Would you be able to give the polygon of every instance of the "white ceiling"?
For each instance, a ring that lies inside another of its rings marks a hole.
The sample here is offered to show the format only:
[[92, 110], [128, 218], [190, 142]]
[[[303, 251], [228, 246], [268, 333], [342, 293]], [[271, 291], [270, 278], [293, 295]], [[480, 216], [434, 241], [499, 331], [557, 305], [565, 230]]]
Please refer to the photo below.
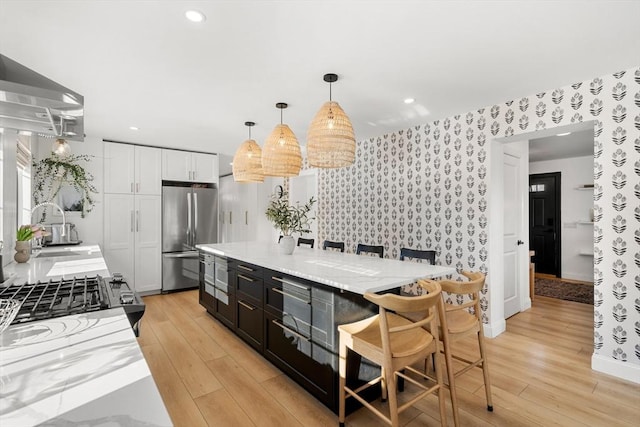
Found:
[[[286, 1], [108, 1], [0, 0], [0, 52], [32, 69], [85, 96], [85, 130], [87, 137], [232, 154], [248, 134], [243, 122], [256, 121], [252, 134], [261, 144], [280, 118], [275, 102], [287, 102], [291, 107], [284, 112], [284, 118], [304, 145], [309, 122], [328, 97], [328, 85], [321, 76], [332, 71], [341, 77], [333, 86], [333, 96], [352, 119], [358, 141], [408, 127], [640, 65], [640, 1]], [[196, 25], [183, 18], [186, 9], [200, 9], [208, 19]], [[411, 106], [402, 102], [407, 96], [417, 99]]]
[[541, 138], [531, 139], [529, 146], [529, 161], [532, 162], [552, 160], [588, 156], [593, 156], [594, 150], [594, 133], [593, 129], [573, 132], [568, 135], [560, 136], [552, 136]]

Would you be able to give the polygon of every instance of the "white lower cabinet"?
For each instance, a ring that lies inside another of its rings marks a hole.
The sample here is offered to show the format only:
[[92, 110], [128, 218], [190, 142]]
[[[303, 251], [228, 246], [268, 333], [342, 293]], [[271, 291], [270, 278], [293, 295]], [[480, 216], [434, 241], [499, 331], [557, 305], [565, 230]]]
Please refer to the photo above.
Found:
[[161, 196], [154, 195], [105, 194], [105, 226], [104, 255], [111, 273], [121, 272], [130, 285], [138, 292], [159, 292], [161, 288]]

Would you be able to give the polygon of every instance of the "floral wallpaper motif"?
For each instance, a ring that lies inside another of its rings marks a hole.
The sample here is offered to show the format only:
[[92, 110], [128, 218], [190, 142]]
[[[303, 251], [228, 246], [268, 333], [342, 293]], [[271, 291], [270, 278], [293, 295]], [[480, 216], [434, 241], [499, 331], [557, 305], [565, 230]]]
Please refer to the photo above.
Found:
[[[598, 354], [640, 366], [640, 68], [635, 68], [468, 112], [359, 142], [355, 162], [352, 167], [319, 171], [318, 238], [345, 242], [347, 251], [354, 252], [356, 243], [384, 245], [386, 258], [398, 258], [400, 247], [437, 250], [437, 263], [461, 269], [487, 271], [489, 251], [488, 216], [488, 153], [490, 140], [569, 124], [594, 121], [594, 350]], [[488, 281], [482, 296], [483, 318], [488, 323], [488, 294], [492, 286]]]

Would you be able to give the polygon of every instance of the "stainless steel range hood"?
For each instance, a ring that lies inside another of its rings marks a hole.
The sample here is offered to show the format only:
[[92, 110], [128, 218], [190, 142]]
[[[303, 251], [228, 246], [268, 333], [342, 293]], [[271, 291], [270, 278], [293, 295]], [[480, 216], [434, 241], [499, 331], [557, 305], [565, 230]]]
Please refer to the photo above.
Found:
[[80, 141], [84, 141], [84, 97], [43, 76], [5, 56], [0, 54], [0, 128], [5, 128], [31, 132], [39, 136]]

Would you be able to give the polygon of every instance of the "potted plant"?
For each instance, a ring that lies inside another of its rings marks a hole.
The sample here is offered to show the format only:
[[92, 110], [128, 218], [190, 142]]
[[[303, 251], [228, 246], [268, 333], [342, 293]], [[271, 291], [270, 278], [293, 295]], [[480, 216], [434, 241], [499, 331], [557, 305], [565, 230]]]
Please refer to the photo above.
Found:
[[15, 247], [16, 253], [14, 256], [14, 260], [19, 263], [23, 263], [29, 260], [30, 256], [30, 241], [35, 238], [39, 238], [43, 237], [47, 234], [41, 225], [37, 224], [38, 225], [23, 225], [18, 228], [16, 235], [16, 243]]
[[297, 204], [294, 206], [290, 205], [288, 199], [288, 193], [284, 192], [278, 192], [271, 195], [271, 199], [265, 212], [268, 220], [281, 232], [282, 237], [279, 243], [280, 247], [280, 251], [284, 254], [292, 254], [295, 247], [294, 239], [291, 233], [306, 233], [310, 232], [310, 224], [313, 219], [308, 216], [316, 200], [312, 197], [303, 205]]

